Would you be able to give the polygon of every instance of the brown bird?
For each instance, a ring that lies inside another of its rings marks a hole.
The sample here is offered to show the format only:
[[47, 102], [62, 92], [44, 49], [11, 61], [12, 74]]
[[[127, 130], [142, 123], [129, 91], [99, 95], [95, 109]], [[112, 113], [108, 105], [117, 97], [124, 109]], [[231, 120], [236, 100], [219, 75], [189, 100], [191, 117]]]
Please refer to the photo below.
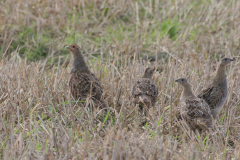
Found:
[[202, 99], [203, 99], [207, 102], [210, 107], [214, 120], [220, 112], [226, 100], [227, 96], [227, 91], [228, 93], [227, 87], [226, 70], [226, 66], [231, 62], [235, 60], [228, 58], [223, 58], [219, 64], [217, 70], [216, 74], [211, 84], [201, 91], [197, 96]]
[[79, 46], [75, 44], [71, 44], [71, 45], [65, 47], [68, 48], [71, 52], [71, 68], [69, 80], [68, 82], [71, 95], [72, 95], [75, 100], [86, 100], [87, 97], [90, 96], [96, 106], [101, 108], [105, 108], [106, 106], [105, 102], [103, 98], [103, 90], [101, 84], [99, 80], [89, 69], [85, 61], [81, 50]]
[[142, 110], [144, 106], [148, 107], [153, 106], [153, 107], [156, 105], [158, 96], [158, 88], [156, 84], [152, 79], [153, 74], [155, 70], [155, 68], [147, 68], [145, 71], [144, 76], [140, 79], [135, 81], [135, 82], [132, 88], [132, 94], [134, 105], [139, 104], [140, 109]]
[[211, 112], [209, 106], [204, 100], [199, 98], [194, 95], [193, 95], [192, 91], [191, 86], [187, 80], [188, 79], [182, 78], [175, 80], [175, 82], [177, 82], [181, 84], [184, 88], [180, 98], [180, 102], [178, 108], [179, 106], [181, 117], [186, 123], [189, 127], [189, 128], [195, 132], [196, 130], [200, 131], [205, 130], [212, 128], [212, 119]]

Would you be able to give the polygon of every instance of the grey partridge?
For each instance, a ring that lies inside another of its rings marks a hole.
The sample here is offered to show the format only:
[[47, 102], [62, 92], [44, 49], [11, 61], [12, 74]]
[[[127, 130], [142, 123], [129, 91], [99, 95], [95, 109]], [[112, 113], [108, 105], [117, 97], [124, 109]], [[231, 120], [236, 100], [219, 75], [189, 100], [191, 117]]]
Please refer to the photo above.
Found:
[[144, 106], [148, 107], [153, 106], [153, 107], [156, 105], [158, 96], [158, 88], [156, 84], [153, 80], [152, 77], [155, 70], [155, 68], [147, 68], [142, 78], [137, 80], [136, 80], [132, 88], [132, 94], [134, 105], [139, 104], [140, 109], [142, 110]]
[[199, 98], [194, 95], [193, 95], [190, 83], [185, 78], [181, 78], [174, 81], [179, 83], [183, 86], [183, 90], [180, 98], [179, 107], [181, 117], [186, 123], [189, 127], [189, 128], [195, 132], [196, 130], [200, 131], [205, 130], [210, 130], [208, 129], [212, 128], [212, 118], [211, 111], [208, 104], [202, 99]]
[[71, 44], [71, 45], [65, 47], [68, 48], [71, 52], [71, 64], [70, 75], [68, 83], [71, 95], [76, 101], [78, 100], [82, 100], [82, 101], [86, 100], [87, 97], [90, 96], [96, 106], [101, 108], [105, 108], [106, 106], [105, 102], [103, 98], [103, 89], [99, 80], [89, 69], [85, 61], [81, 50], [79, 46], [75, 44]]
[[214, 78], [213, 79], [212, 83], [209, 85], [199, 93], [198, 94], [197, 96], [202, 99], [203, 99], [207, 102], [210, 107], [214, 120], [220, 112], [222, 108], [225, 103], [227, 96], [228, 89], [227, 88], [226, 70], [226, 66], [231, 62], [235, 60], [228, 58], [223, 58], [219, 64]]

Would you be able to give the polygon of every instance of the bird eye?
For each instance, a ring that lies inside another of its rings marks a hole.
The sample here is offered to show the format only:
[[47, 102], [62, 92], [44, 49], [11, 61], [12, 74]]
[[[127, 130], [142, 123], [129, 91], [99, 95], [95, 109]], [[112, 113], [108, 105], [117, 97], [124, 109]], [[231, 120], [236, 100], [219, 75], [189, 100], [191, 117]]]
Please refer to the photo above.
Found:
[[183, 78], [182, 81], [184, 81]]
[[75, 48], [75, 46], [72, 47]]

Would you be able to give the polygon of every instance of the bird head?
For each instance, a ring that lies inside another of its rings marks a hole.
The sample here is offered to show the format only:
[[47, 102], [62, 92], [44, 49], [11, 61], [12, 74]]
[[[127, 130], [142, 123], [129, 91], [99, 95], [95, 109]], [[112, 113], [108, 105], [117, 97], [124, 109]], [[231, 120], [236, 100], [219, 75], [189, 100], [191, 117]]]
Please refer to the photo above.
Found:
[[177, 82], [184, 86], [185, 86], [189, 84], [187, 79], [185, 78], [180, 78], [174, 81]]
[[226, 66], [227, 65], [231, 62], [235, 60], [234, 59], [228, 58], [223, 58], [221, 61], [220, 65], [222, 66]]
[[80, 52], [80, 47], [79, 46], [75, 44], [71, 44], [71, 45], [64, 47], [70, 50], [73, 55], [74, 55]]
[[147, 68], [145, 71], [143, 78], [150, 78], [151, 79], [156, 69], [156, 67], [152, 68]]

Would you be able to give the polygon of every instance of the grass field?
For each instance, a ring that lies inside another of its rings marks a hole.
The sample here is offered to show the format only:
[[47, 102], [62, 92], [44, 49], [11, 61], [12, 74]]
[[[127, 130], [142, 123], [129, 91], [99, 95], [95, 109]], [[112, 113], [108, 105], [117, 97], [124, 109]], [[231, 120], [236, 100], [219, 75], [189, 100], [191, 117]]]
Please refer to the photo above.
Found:
[[[0, 0], [0, 11], [0, 155], [0, 159], [129, 159], [219, 159], [240, 159], [240, 61], [240, 1], [234, 0], [91, 0]], [[182, 88], [173, 82], [176, 78], [187, 77], [192, 85], [195, 94], [212, 80], [218, 61], [223, 57], [230, 57], [236, 59], [227, 69], [228, 89], [228, 96], [224, 107], [216, 121], [210, 135], [195, 135], [181, 122], [177, 122], [175, 114]], [[97, 109], [93, 110], [91, 99], [85, 102], [87, 107], [81, 108], [73, 101], [68, 90], [67, 82], [69, 74], [68, 66], [70, 58], [69, 51], [63, 47], [72, 43], [76, 43], [81, 47], [91, 70], [100, 78], [109, 107], [107, 111]], [[159, 88], [158, 104], [156, 108], [151, 108], [146, 116], [141, 116], [137, 108], [132, 104], [130, 91], [133, 81], [142, 76], [145, 69], [150, 66], [155, 66], [159, 69], [153, 77]], [[146, 56], [158, 56], [157, 61], [151, 62], [143, 60]], [[147, 123], [142, 125], [143, 118]]]

